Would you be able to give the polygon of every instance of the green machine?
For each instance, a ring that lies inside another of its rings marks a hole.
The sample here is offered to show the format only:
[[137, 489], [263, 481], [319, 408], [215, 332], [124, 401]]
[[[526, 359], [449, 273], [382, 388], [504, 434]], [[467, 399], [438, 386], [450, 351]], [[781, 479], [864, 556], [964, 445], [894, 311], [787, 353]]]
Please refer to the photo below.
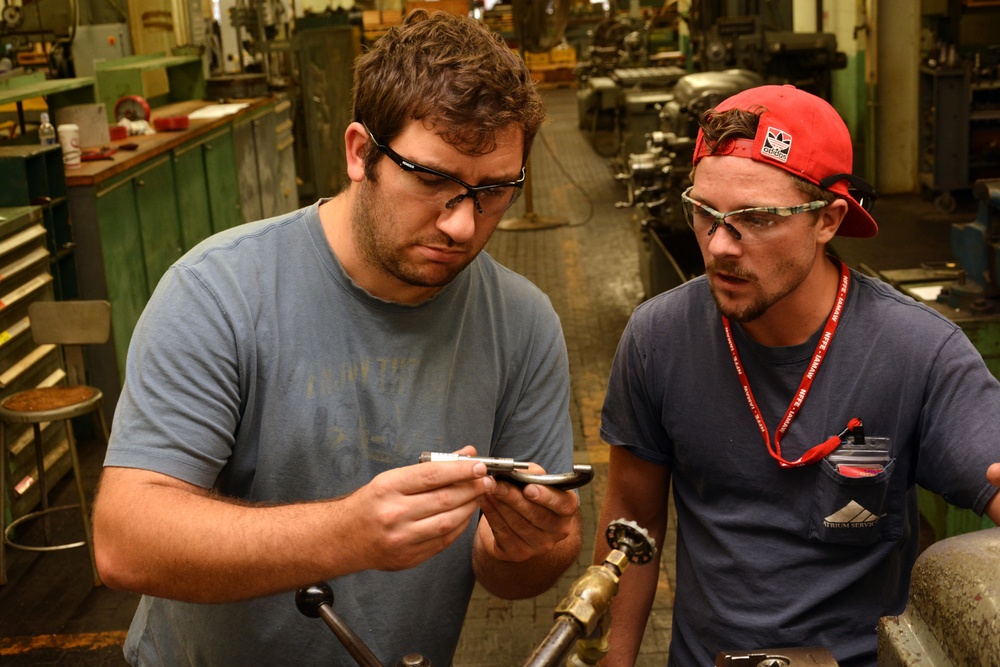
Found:
[[204, 99], [206, 95], [206, 85], [201, 56], [187, 52], [187, 48], [178, 48], [174, 54], [161, 53], [131, 56], [101, 62], [96, 65], [96, 78], [101, 101], [105, 104], [109, 123], [116, 123], [115, 108], [118, 101], [125, 96], [140, 96], [147, 100], [150, 107], [157, 107], [171, 102]]

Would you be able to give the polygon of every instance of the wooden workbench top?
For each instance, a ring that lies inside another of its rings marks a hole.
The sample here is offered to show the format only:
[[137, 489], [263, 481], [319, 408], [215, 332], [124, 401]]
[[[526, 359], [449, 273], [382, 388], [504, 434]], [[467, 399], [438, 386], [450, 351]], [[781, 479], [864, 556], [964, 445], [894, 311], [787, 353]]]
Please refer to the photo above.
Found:
[[[108, 142], [107, 146], [115, 147], [134, 143], [138, 147], [131, 151], [119, 150], [108, 159], [82, 162], [80, 167], [66, 170], [67, 187], [92, 186], [151, 160], [187, 142], [210, 133], [275, 101], [274, 97], [259, 98], [227, 100], [227, 103], [247, 103], [246, 107], [232, 114], [212, 119], [193, 119], [186, 130], [156, 132], [151, 135], [131, 136], [121, 140]], [[188, 115], [197, 110], [219, 104], [215, 101], [199, 100], [190, 100], [165, 105], [152, 110], [152, 118]], [[100, 146], [83, 146], [84, 149], [100, 148]]]

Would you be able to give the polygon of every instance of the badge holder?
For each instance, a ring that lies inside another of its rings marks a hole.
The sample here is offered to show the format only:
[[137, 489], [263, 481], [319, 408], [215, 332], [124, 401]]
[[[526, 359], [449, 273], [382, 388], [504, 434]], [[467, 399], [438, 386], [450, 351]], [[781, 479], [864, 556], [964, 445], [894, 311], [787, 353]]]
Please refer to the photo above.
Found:
[[875, 476], [883, 472], [890, 459], [890, 439], [882, 437], [865, 437], [863, 425], [859, 423], [843, 435], [839, 446], [825, 458], [841, 476], [855, 478]]

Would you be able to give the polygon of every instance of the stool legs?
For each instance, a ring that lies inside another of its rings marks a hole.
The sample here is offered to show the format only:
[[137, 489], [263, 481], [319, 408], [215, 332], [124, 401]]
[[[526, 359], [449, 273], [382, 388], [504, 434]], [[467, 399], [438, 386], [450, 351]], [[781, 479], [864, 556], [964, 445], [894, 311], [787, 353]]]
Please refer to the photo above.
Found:
[[79, 502], [81, 517], [85, 535], [85, 541], [91, 565], [94, 586], [101, 586], [102, 583], [97, 570], [90, 519], [75, 440], [71, 424], [66, 422], [69, 447]]
[[[68, 446], [78, 498], [78, 504], [59, 507], [50, 507], [45, 476], [44, 453], [40, 424], [32, 423], [37, 471], [37, 479], [41, 509], [24, 516], [8, 525], [6, 517], [8, 489], [13, 489], [10, 477], [9, 454], [7, 439], [8, 424], [0, 422], [0, 449], [2, 449], [0, 477], [0, 585], [7, 584], [6, 567], [6, 546], [34, 551], [50, 551], [86, 545], [90, 561], [94, 587], [102, 584], [96, 565], [91, 522], [76, 444], [71, 422], [66, 419], [65, 424]], [[48, 514], [53, 511], [78, 508], [80, 512], [85, 536], [84, 542], [52, 546]], [[7, 532], [17, 523], [32, 517], [40, 517], [43, 521], [46, 547], [32, 547], [16, 544], [8, 539]], [[95, 417], [106, 444], [110, 435], [99, 405]]]
[[[41, 508], [44, 533], [44, 543], [47, 547], [52, 544], [51, 531], [48, 513], [49, 515], [48, 489], [46, 478], [43, 444], [41, 434], [41, 425], [38, 423], [32, 423], [33, 438], [34, 444], [34, 453], [36, 461], [37, 473], [37, 482]], [[71, 431], [70, 427], [67, 431]]]

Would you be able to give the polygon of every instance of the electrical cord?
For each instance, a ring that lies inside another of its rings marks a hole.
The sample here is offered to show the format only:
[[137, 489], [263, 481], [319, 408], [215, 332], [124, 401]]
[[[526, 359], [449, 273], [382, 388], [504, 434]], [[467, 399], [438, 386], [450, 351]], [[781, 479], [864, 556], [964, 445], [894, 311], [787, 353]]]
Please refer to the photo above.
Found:
[[588, 192], [573, 179], [557, 156], [550, 143], [544, 131], [540, 127], [538, 135], [549, 154], [559, 170], [570, 184], [574, 188], [582, 194], [584, 199], [588, 205], [588, 213], [582, 222], [574, 223], [569, 223], [569, 226], [580, 226], [588, 223], [593, 217], [595, 213], [595, 204]]

